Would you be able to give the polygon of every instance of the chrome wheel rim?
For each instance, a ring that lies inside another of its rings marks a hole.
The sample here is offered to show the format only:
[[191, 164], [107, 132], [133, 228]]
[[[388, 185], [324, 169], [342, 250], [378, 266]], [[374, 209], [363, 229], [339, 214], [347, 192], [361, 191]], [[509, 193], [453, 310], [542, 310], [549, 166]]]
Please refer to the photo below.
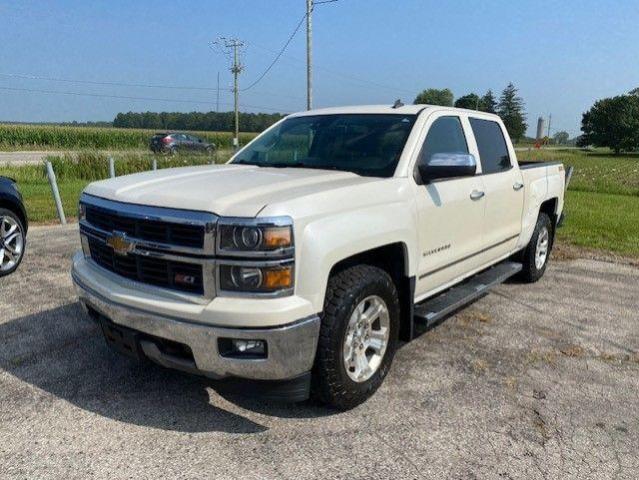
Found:
[[548, 230], [545, 226], [540, 232], [537, 241], [536, 249], [535, 254], [535, 263], [537, 270], [541, 269], [544, 265], [546, 261], [548, 255], [549, 239], [549, 234]]
[[7, 216], [0, 216], [0, 272], [7, 272], [13, 269], [19, 262], [22, 256], [24, 249], [24, 236], [21, 227], [17, 221], [11, 217]]
[[344, 339], [343, 352], [343, 360], [345, 369], [349, 377], [354, 381], [358, 383], [364, 382], [371, 378], [379, 368], [383, 360], [390, 339], [390, 320], [388, 308], [383, 299], [378, 296], [374, 295], [366, 298], [360, 302], [351, 314]]

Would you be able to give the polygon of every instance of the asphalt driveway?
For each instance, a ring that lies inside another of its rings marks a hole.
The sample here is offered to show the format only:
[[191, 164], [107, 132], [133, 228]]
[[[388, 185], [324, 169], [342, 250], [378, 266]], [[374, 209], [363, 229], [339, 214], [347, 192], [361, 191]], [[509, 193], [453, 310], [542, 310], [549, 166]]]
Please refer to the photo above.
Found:
[[255, 399], [223, 397], [196, 378], [151, 366], [140, 367], [108, 350], [97, 327], [83, 315], [74, 298], [69, 273], [70, 258], [78, 243], [75, 227], [33, 228], [27, 257], [18, 274], [0, 280], [0, 478], [241, 478], [245, 479], [536, 478], [638, 478], [639, 466], [639, 268], [594, 260], [553, 261], [545, 277], [535, 285], [508, 283], [402, 348], [383, 387], [371, 400], [351, 412], [339, 413], [311, 403], [296, 405], [265, 404]]

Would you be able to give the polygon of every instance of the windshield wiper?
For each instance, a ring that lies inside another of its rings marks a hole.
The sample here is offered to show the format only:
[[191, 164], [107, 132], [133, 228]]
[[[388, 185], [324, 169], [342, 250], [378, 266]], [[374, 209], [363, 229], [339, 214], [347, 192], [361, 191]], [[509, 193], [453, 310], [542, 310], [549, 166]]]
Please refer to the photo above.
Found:
[[232, 161], [232, 164], [251, 165], [257, 165], [253, 162], [248, 161], [246, 160], [240, 159]]
[[265, 167], [282, 168], [305, 168], [312, 169], [335, 170], [341, 170], [338, 166], [332, 165], [324, 165], [310, 164], [302, 162], [275, 162], [277, 163], [266, 164], [262, 165]]

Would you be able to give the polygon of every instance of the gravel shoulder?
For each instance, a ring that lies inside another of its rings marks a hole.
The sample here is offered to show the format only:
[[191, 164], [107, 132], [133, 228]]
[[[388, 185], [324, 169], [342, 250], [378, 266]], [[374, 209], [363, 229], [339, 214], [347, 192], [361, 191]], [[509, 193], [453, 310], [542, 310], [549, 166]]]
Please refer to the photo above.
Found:
[[83, 315], [75, 300], [69, 274], [70, 258], [78, 243], [76, 226], [60, 227], [35, 227], [30, 231], [29, 251], [19, 272], [0, 281], [0, 478], [178, 478], [315, 479], [460, 478], [585, 479], [636, 478], [639, 471], [639, 269], [632, 265], [581, 258], [551, 262], [545, 277], [535, 285], [507, 283], [400, 349], [384, 385], [370, 401], [349, 412], [339, 413], [311, 403], [296, 405], [267, 404], [255, 399], [222, 397], [199, 379], [150, 365], [138, 366], [108, 350], [97, 327]]

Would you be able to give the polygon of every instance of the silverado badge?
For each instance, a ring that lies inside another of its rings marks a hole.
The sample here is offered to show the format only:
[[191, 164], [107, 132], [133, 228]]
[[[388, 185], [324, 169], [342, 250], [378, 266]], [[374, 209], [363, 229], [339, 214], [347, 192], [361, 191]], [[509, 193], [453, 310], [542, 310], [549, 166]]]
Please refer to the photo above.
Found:
[[127, 239], [126, 233], [116, 231], [111, 235], [106, 238], [106, 244], [112, 248], [115, 254], [125, 256], [129, 253], [135, 249], [135, 244]]

